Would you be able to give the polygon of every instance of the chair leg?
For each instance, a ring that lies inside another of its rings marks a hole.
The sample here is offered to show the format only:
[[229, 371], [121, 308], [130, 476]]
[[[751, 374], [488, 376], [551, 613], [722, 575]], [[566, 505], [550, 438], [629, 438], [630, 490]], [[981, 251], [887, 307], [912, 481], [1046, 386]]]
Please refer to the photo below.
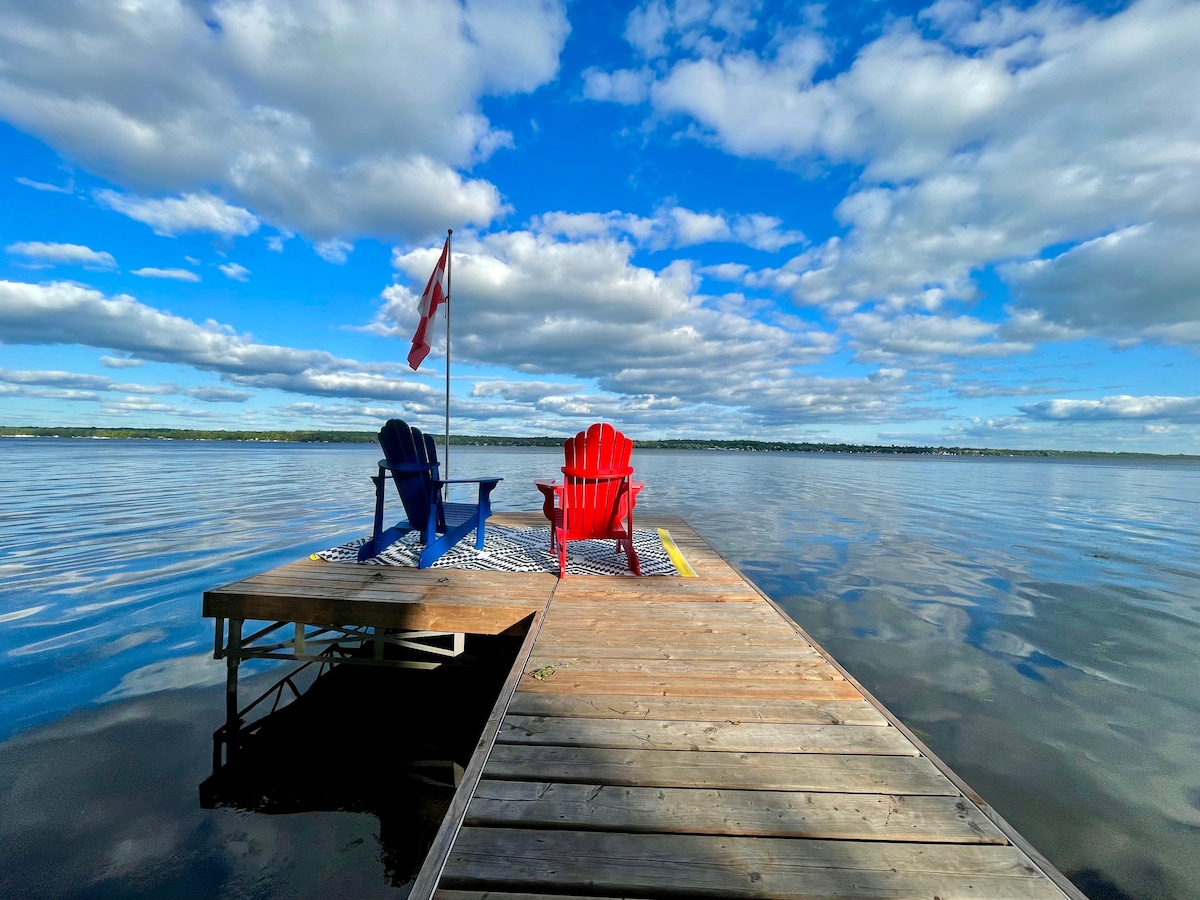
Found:
[[564, 538], [559, 540], [558, 552], [559, 558], [559, 575], [560, 579], [566, 578], [567, 541]]
[[485, 529], [486, 521], [491, 514], [490, 494], [497, 484], [493, 482], [481, 482], [478, 489], [477, 506], [476, 550], [483, 550], [485, 545]]
[[629, 567], [635, 576], [641, 576], [640, 563], [631, 540], [626, 544], [626, 556]]
[[640, 577], [640, 562], [637, 556], [633, 540], [634, 531], [633, 514], [632, 505], [627, 509], [626, 516], [626, 536], [625, 541], [627, 562], [634, 575]]
[[384, 549], [380, 544], [383, 533], [385, 483], [386, 479], [384, 471], [381, 467], [378, 475], [370, 477], [375, 487], [375, 503], [372, 538], [360, 547], [357, 558], [360, 562], [370, 558]]

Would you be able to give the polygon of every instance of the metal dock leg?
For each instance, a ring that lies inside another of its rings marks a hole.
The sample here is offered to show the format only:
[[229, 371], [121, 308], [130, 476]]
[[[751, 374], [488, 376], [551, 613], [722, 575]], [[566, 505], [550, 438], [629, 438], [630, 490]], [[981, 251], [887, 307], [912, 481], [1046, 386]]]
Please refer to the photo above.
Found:
[[227, 664], [226, 699], [226, 730], [231, 738], [240, 727], [238, 704], [238, 675], [242, 635], [243, 619], [230, 619], [228, 623], [228, 640], [225, 656]]

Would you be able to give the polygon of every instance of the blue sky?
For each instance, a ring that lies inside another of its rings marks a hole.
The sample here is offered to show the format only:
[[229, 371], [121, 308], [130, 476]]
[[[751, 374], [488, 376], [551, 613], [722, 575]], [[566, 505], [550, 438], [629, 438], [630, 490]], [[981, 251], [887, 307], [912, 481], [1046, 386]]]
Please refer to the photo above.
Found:
[[1067, 3], [799, 4], [763, 2], [409, 2], [405, 0], [162, 0], [152, 4], [0, 3], [0, 424], [371, 430], [392, 415], [441, 431], [445, 332], [417, 373], [405, 364], [422, 291], [448, 228], [453, 228], [452, 427], [460, 434], [564, 435], [606, 419], [636, 438], [703, 437], [1200, 453], [1200, 4], [1170, 0], [1086, 6]]

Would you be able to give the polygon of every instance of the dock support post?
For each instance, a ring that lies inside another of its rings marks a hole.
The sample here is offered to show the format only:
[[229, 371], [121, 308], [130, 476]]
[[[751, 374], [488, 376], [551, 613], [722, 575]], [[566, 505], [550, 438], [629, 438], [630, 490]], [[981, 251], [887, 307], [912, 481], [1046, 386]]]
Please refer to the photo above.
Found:
[[[229, 619], [228, 624], [228, 640], [226, 648], [227, 675], [226, 686], [226, 730], [229, 737], [234, 738], [240, 726], [237, 689], [242, 635], [243, 619]], [[229, 745], [232, 750], [233, 743]]]

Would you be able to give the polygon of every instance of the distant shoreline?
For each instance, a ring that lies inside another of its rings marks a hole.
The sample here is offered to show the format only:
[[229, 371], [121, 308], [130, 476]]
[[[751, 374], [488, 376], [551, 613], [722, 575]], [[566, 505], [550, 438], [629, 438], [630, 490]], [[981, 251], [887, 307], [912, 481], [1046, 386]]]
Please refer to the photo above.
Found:
[[[1200, 455], [1072, 450], [1004, 449], [961, 447], [851, 444], [835, 443], [740, 440], [639, 440], [634, 443], [640, 449], [713, 450], [743, 452], [791, 452], [993, 457], [1131, 458], [1200, 460]], [[219, 441], [283, 443], [377, 443], [376, 432], [341, 431], [213, 431], [187, 429], [147, 428], [40, 427], [0, 426], [0, 438], [33, 438], [37, 437], [116, 440], [125, 439]], [[464, 446], [561, 447], [564, 437], [526, 437], [451, 435], [450, 444]]]

